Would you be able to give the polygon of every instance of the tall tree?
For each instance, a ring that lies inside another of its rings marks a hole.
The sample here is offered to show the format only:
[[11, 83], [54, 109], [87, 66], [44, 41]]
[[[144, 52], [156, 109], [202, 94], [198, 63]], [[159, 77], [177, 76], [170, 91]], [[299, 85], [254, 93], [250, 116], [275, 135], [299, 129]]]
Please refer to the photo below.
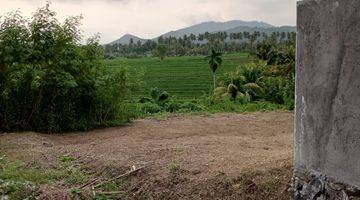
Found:
[[211, 71], [212, 69], [213, 77], [213, 88], [215, 91], [216, 83], [216, 72], [218, 68], [219, 68], [222, 63], [222, 53], [214, 51], [216, 50], [214, 49], [212, 49], [210, 55], [205, 58], [209, 60], [208, 61]]
[[162, 44], [158, 44], [156, 47], [155, 51], [155, 55], [161, 59], [162, 60], [164, 59], [166, 55], [167, 49], [166, 45]]

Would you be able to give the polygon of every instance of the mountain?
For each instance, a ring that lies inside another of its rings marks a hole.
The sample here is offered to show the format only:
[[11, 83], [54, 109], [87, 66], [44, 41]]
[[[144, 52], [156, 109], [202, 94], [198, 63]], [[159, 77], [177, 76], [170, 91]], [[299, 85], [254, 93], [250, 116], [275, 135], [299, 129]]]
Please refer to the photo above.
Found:
[[239, 27], [264, 28], [269, 28], [273, 27], [273, 26], [264, 22], [254, 21], [250, 21], [232, 20], [234, 21], [222, 22], [212, 22], [214, 21], [206, 22], [202, 23], [185, 28], [174, 31], [169, 32], [162, 35], [164, 37], [181, 37], [185, 35], [195, 34], [196, 35], [201, 34], [207, 32], [217, 32], [224, 31], [235, 28]]
[[142, 43], [146, 41], [146, 39], [143, 39], [136, 36], [129, 34], [127, 34], [121, 37], [121, 38], [110, 43], [109, 43], [110, 45], [115, 44], [129, 44], [131, 39], [133, 39], [133, 41], [135, 44], [139, 41], [143, 42]]
[[[202, 23], [185, 28], [174, 31], [169, 32], [160, 36], [167, 37], [182, 37], [185, 35], [196, 34], [194, 35], [202, 34], [206, 32], [212, 33], [217, 32], [222, 32], [233, 33], [244, 32], [244, 31], [252, 33], [256, 31], [268, 33], [277, 32], [295, 32], [297, 27], [291, 26], [286, 26], [276, 27], [264, 22], [254, 21], [250, 21], [232, 20], [234, 21], [222, 22], [215, 22], [211, 21]], [[139, 40], [143, 43], [148, 39], [143, 39], [133, 35], [127, 34], [109, 44], [130, 44], [131, 37], [136, 44]], [[151, 40], [157, 40], [157, 37]]]
[[294, 26], [289, 26], [271, 27], [252, 27], [241, 26], [234, 28], [224, 31], [228, 33], [232, 33], [247, 32], [252, 33], [256, 31], [261, 32], [267, 33], [280, 32], [296, 32], [296, 27]]

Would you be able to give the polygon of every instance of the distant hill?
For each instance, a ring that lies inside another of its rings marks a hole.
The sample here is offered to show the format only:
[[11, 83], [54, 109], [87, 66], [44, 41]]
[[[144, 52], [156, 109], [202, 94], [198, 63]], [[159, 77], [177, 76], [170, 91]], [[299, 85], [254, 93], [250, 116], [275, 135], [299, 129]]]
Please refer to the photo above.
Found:
[[[292, 26], [286, 26], [276, 27], [264, 22], [254, 21], [250, 21], [232, 20], [234, 21], [222, 22], [206, 22], [195, 25], [185, 28], [174, 31], [169, 32], [160, 36], [167, 37], [182, 37], [185, 35], [196, 34], [194, 35], [202, 34], [206, 32], [212, 33], [217, 32], [224, 32], [233, 33], [242, 32], [246, 31], [251, 33], [255, 31], [270, 33], [275, 32], [291, 32], [296, 31], [296, 27]], [[127, 34], [109, 44], [130, 44], [131, 37], [136, 44], [139, 40], [143, 43], [148, 39], [143, 39], [133, 35]], [[151, 40], [155, 40], [159, 37], [157, 37]]]
[[249, 27], [256, 28], [254, 27], [263, 28], [268, 28], [273, 27], [273, 26], [264, 22], [253, 21], [249, 21], [233, 20], [234, 21], [222, 22], [206, 22], [191, 26], [190, 27], [181, 29], [174, 31], [169, 32], [162, 35], [164, 37], [181, 37], [185, 35], [195, 34], [196, 35], [201, 34], [207, 32], [217, 32], [224, 31], [235, 28], [240, 27]]
[[272, 27], [252, 27], [241, 26], [239, 27], [233, 28], [225, 31], [228, 33], [231, 33], [246, 32], [252, 33], [256, 31], [268, 33], [277, 32], [294, 32], [296, 31], [296, 27], [294, 26], [290, 26]]
[[146, 39], [143, 39], [136, 36], [129, 34], [127, 34], [121, 37], [121, 38], [110, 43], [108, 44], [129, 44], [131, 39], [133, 39], [133, 41], [135, 44], [139, 41], [143, 42], [142, 43], [146, 41]]

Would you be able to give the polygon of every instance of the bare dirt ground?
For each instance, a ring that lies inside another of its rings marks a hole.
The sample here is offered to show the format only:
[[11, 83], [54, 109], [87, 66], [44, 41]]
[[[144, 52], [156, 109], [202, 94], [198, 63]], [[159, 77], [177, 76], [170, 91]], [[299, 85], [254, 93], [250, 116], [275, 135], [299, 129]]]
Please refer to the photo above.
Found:
[[[138, 120], [126, 126], [101, 130], [97, 130], [85, 133], [55, 134], [49, 135], [33, 133], [0, 134], [0, 141], [1, 149], [7, 156], [28, 161], [32, 160], [50, 168], [56, 164], [61, 156], [70, 156], [86, 164], [89, 173], [95, 174], [99, 177], [106, 177], [104, 173], [111, 177], [124, 173], [132, 166], [138, 167], [147, 166], [136, 174], [126, 178], [132, 189], [116, 196], [120, 199], [289, 199], [287, 189], [290, 181], [293, 155], [293, 112], [278, 111], [277, 112], [241, 114], [218, 114], [207, 116], [178, 116], [163, 120], [148, 119]], [[43, 198], [65, 198], [65, 193], [61, 194], [61, 190], [70, 188], [56, 187], [52, 186], [45, 189]]]

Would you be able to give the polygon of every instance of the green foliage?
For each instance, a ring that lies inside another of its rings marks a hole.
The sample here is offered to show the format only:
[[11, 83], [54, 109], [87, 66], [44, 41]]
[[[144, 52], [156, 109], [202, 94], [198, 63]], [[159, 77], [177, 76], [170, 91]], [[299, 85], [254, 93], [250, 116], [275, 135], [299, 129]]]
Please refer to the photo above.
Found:
[[[275, 32], [270, 34], [263, 32], [255, 31], [253, 32], [240, 32], [236, 33], [218, 32], [208, 33], [210, 32], [203, 33], [196, 35], [192, 34], [181, 37], [159, 37], [157, 41], [153, 40], [148, 40], [144, 42], [139, 42], [135, 44], [131, 42], [128, 44], [109, 44], [104, 47], [106, 56], [108, 58], [117, 57], [136, 58], [152, 56], [160, 57], [157, 53], [159, 45], [165, 46], [160, 48], [166, 48], [166, 56], [172, 56], [176, 57], [181, 56], [189, 56], [204, 55], [208, 54], [208, 49], [215, 48], [225, 53], [253, 51], [255, 46], [265, 43], [270, 45], [266, 47], [269, 47], [276, 45], [288, 45], [295, 44], [295, 40], [296, 32]], [[268, 52], [265, 47], [262, 52], [255, 51], [261, 53]], [[266, 56], [266, 53], [261, 55]]]
[[145, 103], [141, 105], [142, 107], [141, 109], [143, 113], [154, 114], [152, 113], [157, 113], [163, 111], [163, 108], [159, 105], [155, 103], [150, 102], [146, 102], [148, 103]]
[[61, 162], [66, 163], [71, 162], [75, 160], [76, 159], [70, 156], [62, 156], [60, 159]]
[[287, 108], [293, 110], [295, 106], [295, 74], [292, 74], [290, 79], [287, 80], [284, 87], [283, 88], [283, 96], [285, 104], [289, 107]]
[[82, 194], [83, 192], [81, 189], [77, 188], [72, 188], [69, 193], [70, 193], [70, 198], [73, 199], [85, 199]]
[[[11, 160], [5, 157], [0, 157], [0, 197], [5, 196], [9, 197], [9, 199], [38, 199], [40, 185], [51, 184], [59, 181], [67, 186], [76, 186], [79, 184], [89, 181], [90, 175], [84, 171], [76, 160], [70, 156], [61, 156], [59, 159], [58, 165], [51, 167], [51, 169], [45, 168], [34, 163], [28, 163], [18, 160]], [[82, 197], [81, 190], [77, 189], [72, 189], [69, 194], [73, 197]]]
[[211, 51], [210, 55], [205, 58], [208, 59], [208, 63], [213, 74], [213, 87], [214, 91], [216, 87], [216, 72], [218, 68], [219, 68], [223, 61], [222, 57], [222, 53], [218, 52], [217, 53], [213, 47], [211, 50]]
[[[144, 75], [143, 80], [144, 83], [138, 91], [132, 93], [134, 99], [138, 99], [141, 97], [147, 96], [152, 88], [156, 87], [163, 91], [165, 91], [183, 100], [189, 100], [198, 99], [205, 95], [209, 95], [209, 91], [211, 90], [213, 81], [212, 78], [212, 74], [206, 61], [203, 56], [194, 56], [190, 57], [169, 57], [162, 61], [156, 58], [147, 58], [133, 59], [119, 58], [112, 60], [106, 60], [105, 62], [110, 72], [113, 73], [124, 68], [129, 68], [129, 66], [133, 69], [143, 70]], [[223, 54], [223, 60], [222, 67], [217, 70], [217, 76], [220, 80], [224, 77], [226, 73], [235, 70], [237, 66], [242, 65], [248, 62], [252, 59], [248, 53], [237, 53], [235, 54]]]
[[247, 99], [245, 98], [249, 98], [249, 95], [239, 95], [237, 101], [233, 101], [229, 99], [227, 100], [218, 101], [214, 101], [210, 99], [203, 101], [202, 103], [206, 109], [206, 111], [211, 113], [226, 112], [231, 112], [242, 113], [247, 112], [266, 111], [270, 111], [288, 108], [284, 105], [269, 102], [265, 101], [251, 102]]
[[216, 88], [215, 89], [213, 95], [214, 99], [217, 100], [221, 100], [224, 93], [225, 94], [227, 92], [227, 88], [223, 87], [218, 87]]
[[241, 93], [245, 94], [246, 93], [250, 94], [252, 100], [256, 100], [260, 99], [263, 93], [263, 88], [259, 85], [262, 85], [262, 80], [265, 72], [266, 66], [267, 65], [262, 62], [253, 62], [240, 66], [236, 71], [229, 73], [227, 78], [224, 83], [235, 85]]
[[5, 157], [0, 157], [0, 197], [4, 197], [6, 196], [10, 199], [34, 199], [38, 194], [38, 189], [37, 184], [49, 183], [48, 182], [56, 179], [60, 177], [51, 170], [41, 169], [35, 168], [24, 163], [20, 161], [11, 161]]
[[167, 49], [166, 45], [162, 44], [157, 44], [154, 54], [155, 56], [161, 58], [159, 59], [164, 60], [165, 56], [166, 58]]
[[214, 74], [218, 68], [222, 63], [223, 61], [222, 57], [222, 53], [214, 51], [216, 50], [214, 49], [212, 49], [210, 55], [206, 57], [208, 60], [209, 65], [211, 70]]
[[231, 99], [234, 100], [235, 100], [238, 94], [238, 88], [237, 86], [233, 84], [229, 84], [227, 91], [229, 95], [230, 94], [231, 95]]
[[[245, 94], [240, 96], [240, 98], [246, 97], [244, 96], [249, 94], [251, 101], [267, 100], [267, 101], [286, 105], [290, 109], [294, 109], [294, 98], [295, 88], [294, 67], [295, 57], [292, 57], [293, 52], [290, 50], [286, 59], [276, 59], [276, 63], [279, 65], [272, 66], [268, 65], [265, 61], [254, 62], [240, 66], [236, 71], [229, 73], [227, 77], [224, 82], [226, 84], [231, 84], [235, 85], [240, 93]], [[247, 97], [243, 100], [248, 101]], [[280, 65], [279, 62], [285, 62]]]
[[196, 104], [192, 102], [186, 102], [188, 101], [183, 102], [176, 100], [176, 98], [175, 97], [171, 97], [166, 91], [162, 91], [157, 88], [153, 88], [150, 93], [150, 95], [152, 99], [142, 97], [139, 102], [142, 103], [141, 106], [141, 111], [146, 114], [151, 114], [163, 112], [168, 112], [172, 113], [177, 112], [193, 112], [202, 110], [202, 108]]
[[0, 24], [0, 130], [30, 130], [46, 132], [52, 132], [82, 130], [108, 125], [114, 122], [120, 122], [128, 117], [121, 112], [121, 101], [126, 95], [126, 90], [129, 80], [127, 72], [123, 70], [109, 75], [103, 69], [103, 49], [98, 43], [98, 37], [90, 38], [84, 46], [79, 43], [81, 39], [79, 28], [81, 17], [69, 17], [61, 24], [56, 18], [56, 13], [50, 10], [48, 4], [44, 7], [39, 9], [33, 16], [31, 21], [26, 20], [17, 12], [7, 15]]
[[185, 101], [187, 102], [183, 102], [180, 106], [180, 111], [185, 112], [196, 112], [203, 111], [204, 109], [204, 107], [196, 103]]
[[0, 197], [3, 199], [27, 199], [31, 200], [33, 199], [35, 200], [38, 195], [38, 189], [30, 182], [9, 181], [5, 181], [0, 179]]
[[154, 102], [155, 103], [159, 105], [160, 106], [162, 106], [169, 100], [170, 96], [166, 91], [161, 91], [157, 88], [153, 88], [150, 93], [151, 96]]

